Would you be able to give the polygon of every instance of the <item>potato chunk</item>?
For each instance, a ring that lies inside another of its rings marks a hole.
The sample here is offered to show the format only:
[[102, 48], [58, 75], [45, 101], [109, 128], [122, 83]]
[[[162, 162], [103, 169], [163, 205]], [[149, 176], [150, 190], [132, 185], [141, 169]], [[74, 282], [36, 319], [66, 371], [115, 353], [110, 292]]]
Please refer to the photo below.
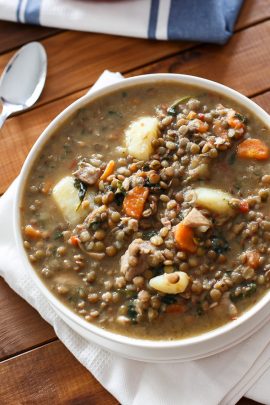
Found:
[[218, 189], [214, 189], [205, 187], [199, 187], [194, 190], [196, 194], [196, 203], [195, 201], [196, 206], [202, 207], [207, 209], [215, 213], [225, 215], [233, 215], [234, 211], [230, 204], [230, 201], [233, 197], [228, 193], [222, 191]]
[[158, 119], [153, 117], [141, 117], [135, 121], [129, 126], [125, 132], [126, 138], [126, 143], [127, 149], [129, 154], [134, 157], [141, 160], [148, 160], [151, 154], [153, 153], [152, 140], [157, 138], [159, 134], [159, 126]]
[[149, 283], [152, 288], [161, 292], [171, 294], [176, 294], [184, 292], [187, 287], [189, 283], [189, 276], [184, 272], [179, 271], [169, 274], [165, 273], [163, 274], [150, 279]]
[[89, 211], [89, 207], [85, 210], [81, 205], [79, 208], [80, 200], [78, 194], [78, 190], [74, 186], [74, 179], [72, 176], [68, 176], [61, 179], [53, 188], [52, 195], [65, 220], [71, 224], [71, 225], [75, 225], [81, 222], [85, 218]]

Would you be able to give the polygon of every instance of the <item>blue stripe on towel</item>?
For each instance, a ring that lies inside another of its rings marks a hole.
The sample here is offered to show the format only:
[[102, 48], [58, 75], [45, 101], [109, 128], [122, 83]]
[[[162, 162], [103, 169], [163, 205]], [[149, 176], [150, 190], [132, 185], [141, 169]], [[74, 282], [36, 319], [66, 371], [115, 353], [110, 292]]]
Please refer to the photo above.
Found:
[[196, 40], [203, 42], [211, 42], [223, 44], [228, 40], [232, 33], [233, 26], [243, 1], [244, 0], [204, 0], [201, 4], [196, 0], [171, 0], [171, 5], [168, 24], [168, 39]]
[[26, 5], [24, 17], [25, 19], [25, 23], [27, 23], [39, 25], [40, 23], [40, 16], [41, 0], [28, 0]]
[[20, 9], [21, 11], [22, 0], [18, 0], [18, 2], [16, 12], [16, 16], [17, 22], [21, 22], [20, 19]]
[[159, 0], [151, 0], [151, 5], [149, 21], [148, 26], [148, 38], [153, 39], [157, 38], [156, 37], [156, 31], [158, 14], [159, 4]]

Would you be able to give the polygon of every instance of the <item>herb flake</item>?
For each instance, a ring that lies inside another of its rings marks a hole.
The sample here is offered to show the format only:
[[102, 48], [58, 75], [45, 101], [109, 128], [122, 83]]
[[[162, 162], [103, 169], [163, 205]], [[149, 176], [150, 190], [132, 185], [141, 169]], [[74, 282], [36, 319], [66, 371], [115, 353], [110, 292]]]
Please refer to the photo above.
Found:
[[144, 240], [149, 240], [158, 233], [154, 230], [145, 230], [147, 231], [143, 231], [142, 234]]
[[128, 308], [127, 315], [134, 325], [135, 324], [137, 323], [137, 312], [136, 310], [133, 302], [131, 302], [128, 304]]
[[241, 292], [240, 294], [236, 294], [236, 290], [237, 286], [230, 294], [230, 299], [234, 302], [236, 302], [242, 299], [249, 297], [254, 294], [257, 290], [257, 286], [256, 283], [252, 282], [244, 282], [239, 285], [238, 286], [247, 288], [246, 289], [245, 292]]
[[100, 227], [101, 223], [101, 221], [94, 221], [89, 224], [89, 229], [93, 231], [95, 231]]
[[[77, 190], [78, 188], [78, 194], [80, 201], [82, 203], [83, 200], [86, 194], [87, 190], [87, 185], [80, 180], [76, 178], [74, 180], [74, 186]], [[81, 204], [77, 207], [77, 210], [80, 206]]]
[[62, 231], [57, 230], [57, 232], [56, 230], [53, 236], [53, 239], [56, 240], [57, 240], [63, 237], [63, 235]]
[[185, 96], [175, 101], [167, 110], [168, 115], [175, 116], [177, 115], [177, 107], [181, 104], [185, 103], [187, 101], [192, 97], [190, 96]]
[[239, 113], [235, 113], [235, 118], [239, 119], [242, 123], [246, 124], [248, 120], [247, 121], [247, 117]]
[[221, 254], [229, 250], [229, 245], [227, 241], [223, 236], [220, 235], [216, 235], [212, 237], [211, 242], [212, 244], [212, 248], [217, 254]]

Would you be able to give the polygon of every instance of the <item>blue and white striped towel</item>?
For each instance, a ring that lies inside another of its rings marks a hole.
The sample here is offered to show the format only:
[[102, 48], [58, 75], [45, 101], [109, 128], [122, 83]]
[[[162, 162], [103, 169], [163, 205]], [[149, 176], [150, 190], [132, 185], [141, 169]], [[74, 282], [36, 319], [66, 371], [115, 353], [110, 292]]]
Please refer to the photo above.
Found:
[[221, 44], [225, 44], [232, 34], [234, 25], [242, 4], [243, 0], [109, 0], [105, 1], [93, 0], [0, 0], [0, 19], [60, 28], [145, 38], [168, 40], [185, 40], [209, 42]]

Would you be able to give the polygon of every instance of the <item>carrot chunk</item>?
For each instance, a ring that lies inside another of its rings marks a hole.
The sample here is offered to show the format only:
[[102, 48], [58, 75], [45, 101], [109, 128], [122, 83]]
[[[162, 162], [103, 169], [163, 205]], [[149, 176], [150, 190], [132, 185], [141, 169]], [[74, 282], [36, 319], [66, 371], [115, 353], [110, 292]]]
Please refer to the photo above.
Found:
[[27, 225], [26, 227], [25, 225], [24, 231], [25, 235], [31, 238], [32, 239], [42, 238], [42, 232], [37, 229], [36, 229], [31, 225]]
[[115, 161], [111, 160], [107, 165], [103, 173], [100, 178], [100, 180], [105, 180], [114, 172], [116, 165]]
[[270, 151], [267, 145], [262, 141], [258, 139], [247, 139], [240, 143], [237, 149], [237, 156], [241, 158], [247, 158], [259, 160], [265, 160], [269, 158], [270, 156]]
[[70, 243], [74, 246], [78, 246], [79, 238], [76, 236], [74, 235], [70, 237]]
[[143, 209], [144, 211], [144, 206], [149, 194], [149, 190], [147, 187], [137, 186], [131, 190], [129, 191], [124, 200], [123, 205], [124, 210], [127, 215], [137, 219], [140, 219], [142, 215]]
[[227, 121], [230, 127], [236, 129], [240, 129], [245, 127], [244, 123], [239, 118], [240, 114], [237, 114], [232, 108], [228, 113], [227, 117]]
[[176, 226], [174, 236], [179, 248], [185, 251], [191, 252], [192, 253], [196, 252], [197, 248], [197, 247], [194, 241], [194, 234], [192, 229], [182, 223], [180, 223]]
[[203, 133], [208, 131], [209, 127], [208, 123], [198, 119], [197, 121], [196, 119], [196, 122], [198, 126], [197, 128], [200, 133]]
[[255, 269], [259, 267], [260, 265], [260, 255], [258, 251], [254, 250], [255, 251], [251, 251], [247, 252], [247, 263], [251, 268]]

